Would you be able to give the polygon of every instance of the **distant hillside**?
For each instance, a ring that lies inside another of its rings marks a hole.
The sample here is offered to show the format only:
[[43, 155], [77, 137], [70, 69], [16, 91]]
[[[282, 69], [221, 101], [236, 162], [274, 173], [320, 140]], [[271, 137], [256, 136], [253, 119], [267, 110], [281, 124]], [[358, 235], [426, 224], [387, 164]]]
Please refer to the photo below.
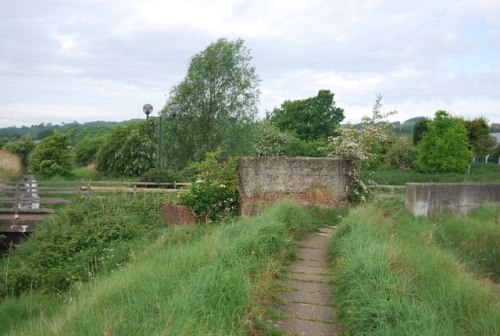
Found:
[[0, 128], [0, 140], [6, 141], [20, 138], [24, 136], [29, 136], [35, 139], [42, 139], [52, 134], [56, 131], [68, 133], [73, 144], [88, 136], [98, 136], [106, 133], [119, 124], [125, 124], [131, 122], [132, 120], [120, 122], [99, 121], [95, 121], [83, 123], [76, 122], [59, 124], [46, 123], [48, 124], [42, 123], [37, 125], [17, 127], [13, 126], [13, 127]]

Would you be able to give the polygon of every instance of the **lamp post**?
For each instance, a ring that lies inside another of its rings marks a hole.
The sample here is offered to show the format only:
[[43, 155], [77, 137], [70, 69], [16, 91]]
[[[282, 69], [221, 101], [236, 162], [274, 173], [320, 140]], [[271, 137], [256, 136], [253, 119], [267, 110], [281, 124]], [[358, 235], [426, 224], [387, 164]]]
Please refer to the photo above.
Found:
[[[157, 168], [160, 169], [163, 167], [162, 152], [163, 154], [163, 114], [160, 112], [158, 117], [159, 119], [158, 148], [157, 149]], [[168, 106], [169, 114], [168, 119], [174, 119], [178, 114], [178, 104], [173, 103]], [[149, 118], [149, 114], [151, 114], [153, 110], [153, 106], [150, 104], [144, 104], [143, 111], [146, 115], [148, 121]]]

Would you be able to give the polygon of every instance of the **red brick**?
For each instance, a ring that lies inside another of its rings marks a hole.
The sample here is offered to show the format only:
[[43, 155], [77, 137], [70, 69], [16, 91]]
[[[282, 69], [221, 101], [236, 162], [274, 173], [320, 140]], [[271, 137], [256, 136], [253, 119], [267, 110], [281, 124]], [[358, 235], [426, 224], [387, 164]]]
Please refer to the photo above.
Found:
[[172, 224], [183, 225], [190, 225], [196, 223], [196, 217], [193, 212], [188, 206], [175, 204], [166, 202], [162, 203], [163, 217], [163, 223], [166, 225]]

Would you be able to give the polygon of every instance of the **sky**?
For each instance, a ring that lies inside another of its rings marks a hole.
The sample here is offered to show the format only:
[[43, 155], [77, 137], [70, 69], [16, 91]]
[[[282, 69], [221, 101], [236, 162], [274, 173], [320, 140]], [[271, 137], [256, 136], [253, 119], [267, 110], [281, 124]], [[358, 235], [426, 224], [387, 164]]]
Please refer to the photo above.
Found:
[[484, 117], [490, 122], [500, 122], [500, 0], [374, 0], [339, 1], [335, 0], [214, 0], [32, 0], [0, 0], [0, 127], [29, 125], [43, 123], [84, 122], [100, 120], [119, 121], [145, 117], [141, 107], [148, 102], [154, 106], [154, 114], [161, 110], [172, 87], [184, 78], [191, 58], [219, 38], [243, 39], [253, 58], [251, 62], [260, 78], [259, 117], [288, 100], [302, 99], [315, 96], [320, 89], [328, 89], [335, 93], [336, 105], [344, 109], [345, 122], [358, 123], [363, 115], [370, 115], [377, 93], [383, 96], [382, 112], [398, 111], [389, 119], [402, 121], [418, 116], [432, 117], [437, 110], [446, 110], [453, 115], [468, 118]]

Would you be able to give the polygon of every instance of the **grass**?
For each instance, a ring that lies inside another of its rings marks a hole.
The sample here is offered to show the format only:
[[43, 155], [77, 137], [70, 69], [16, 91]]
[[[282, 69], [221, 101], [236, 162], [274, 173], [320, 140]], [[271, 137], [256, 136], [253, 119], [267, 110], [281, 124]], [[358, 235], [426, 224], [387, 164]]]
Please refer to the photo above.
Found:
[[[490, 235], [492, 242], [498, 242], [500, 207], [490, 207], [479, 212], [471, 218], [456, 216], [444, 216], [431, 219], [416, 219], [405, 212], [402, 202], [385, 200], [381, 203], [366, 205], [351, 212], [339, 229], [331, 245], [334, 258], [336, 297], [340, 319], [345, 327], [345, 335], [500, 335], [500, 312], [499, 285], [485, 276], [484, 268], [480, 269], [470, 266], [483, 258], [498, 266], [498, 247], [493, 243], [482, 246], [482, 242], [487, 241]], [[475, 222], [469, 231], [459, 234], [453, 233], [454, 226], [462, 220], [465, 225]], [[472, 237], [466, 238], [473, 231]], [[480, 222], [486, 223], [483, 227]]]
[[21, 159], [16, 155], [9, 152], [0, 150], [0, 182], [5, 181], [14, 180], [18, 178], [22, 175], [22, 168]]
[[264, 288], [292, 255], [296, 247], [294, 240], [332, 218], [337, 218], [337, 213], [317, 210], [312, 215], [296, 204], [279, 203], [258, 216], [215, 225], [199, 225], [186, 228], [180, 227], [166, 227], [156, 238], [142, 243], [142, 248], [136, 247], [130, 250], [130, 262], [120, 269], [94, 277], [88, 283], [76, 282], [59, 298], [52, 296], [44, 297], [36, 292], [18, 297], [8, 296], [0, 305], [0, 324], [7, 335], [99, 335], [243, 335], [254, 332], [264, 314], [259, 302], [267, 295]]
[[421, 173], [416, 170], [404, 170], [387, 167], [380, 167], [373, 170], [366, 170], [362, 172], [362, 178], [372, 180], [381, 185], [403, 185], [406, 183], [424, 183], [428, 182], [435, 183], [458, 183], [462, 182], [469, 183], [473, 183], [500, 182], [500, 165], [490, 164], [473, 164], [470, 170], [470, 174], [450, 173], [435, 173], [431, 174], [425, 173]]

